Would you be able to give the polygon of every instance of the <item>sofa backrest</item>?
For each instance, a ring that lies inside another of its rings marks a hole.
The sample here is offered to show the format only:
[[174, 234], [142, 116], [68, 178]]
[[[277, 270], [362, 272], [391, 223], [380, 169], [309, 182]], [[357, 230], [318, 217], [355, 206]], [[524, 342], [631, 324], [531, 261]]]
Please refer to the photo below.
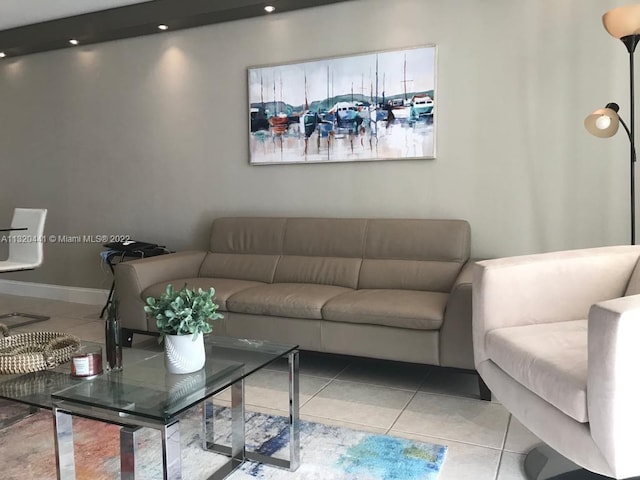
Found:
[[470, 227], [468, 222], [459, 220], [373, 219], [368, 221], [362, 268], [360, 274], [358, 288], [365, 289], [401, 289], [449, 292], [464, 263], [469, 259], [470, 245]]
[[214, 219], [211, 231], [209, 251], [200, 270], [199, 276], [258, 281], [267, 283], [271, 283], [282, 251], [283, 238], [286, 219], [282, 218], [258, 218], [231, 217]]
[[407, 289], [449, 292], [462, 266], [469, 259], [470, 243], [470, 225], [462, 220], [302, 218], [237, 217], [216, 219], [213, 224], [209, 251], [199, 275], [283, 283], [310, 283], [335, 285], [354, 288]]
[[362, 261], [363, 242], [365, 237], [367, 220], [363, 219], [303, 218], [291, 218], [287, 220], [282, 251], [283, 255], [276, 270], [274, 281], [281, 283], [311, 283], [335, 285], [356, 289], [358, 284], [358, 277]]

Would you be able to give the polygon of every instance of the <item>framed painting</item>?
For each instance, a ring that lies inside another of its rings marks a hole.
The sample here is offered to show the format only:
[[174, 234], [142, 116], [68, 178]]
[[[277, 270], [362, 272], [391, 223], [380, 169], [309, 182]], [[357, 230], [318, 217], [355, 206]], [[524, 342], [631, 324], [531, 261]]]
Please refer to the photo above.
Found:
[[368, 53], [278, 65], [254, 67], [248, 68], [249, 130], [250, 165], [305, 163], [327, 163], [361, 161], [420, 159], [435, 159], [436, 71], [436, 46], [430, 45], [416, 48]]

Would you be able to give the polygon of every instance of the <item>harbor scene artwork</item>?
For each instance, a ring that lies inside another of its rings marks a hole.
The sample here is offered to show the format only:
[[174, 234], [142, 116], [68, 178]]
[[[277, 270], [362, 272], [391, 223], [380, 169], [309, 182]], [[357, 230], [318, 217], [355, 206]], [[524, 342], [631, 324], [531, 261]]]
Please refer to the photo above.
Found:
[[248, 68], [250, 134], [250, 163], [254, 165], [303, 163], [326, 163], [382, 160], [435, 159], [436, 47], [432, 45], [415, 48], [361, 54], [294, 63]]

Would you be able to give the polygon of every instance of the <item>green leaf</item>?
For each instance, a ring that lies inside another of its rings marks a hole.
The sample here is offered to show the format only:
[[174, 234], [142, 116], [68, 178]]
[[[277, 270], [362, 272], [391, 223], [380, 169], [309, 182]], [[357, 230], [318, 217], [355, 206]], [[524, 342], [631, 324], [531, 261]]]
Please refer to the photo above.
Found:
[[150, 316], [156, 318], [156, 325], [161, 334], [187, 334], [210, 333], [212, 328], [209, 322], [224, 317], [217, 312], [218, 306], [215, 302], [215, 289], [212, 287], [206, 290], [199, 288], [195, 291], [188, 288], [187, 284], [179, 290], [175, 290], [172, 285], [168, 284], [164, 292], [158, 298], [148, 297], [145, 301], [144, 311]]

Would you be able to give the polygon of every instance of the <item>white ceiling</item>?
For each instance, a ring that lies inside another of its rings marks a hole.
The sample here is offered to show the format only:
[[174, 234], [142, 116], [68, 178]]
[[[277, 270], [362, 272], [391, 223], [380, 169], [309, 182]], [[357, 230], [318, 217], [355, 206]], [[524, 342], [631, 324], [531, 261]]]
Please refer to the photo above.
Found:
[[143, 3], [148, 0], [0, 0], [0, 30], [56, 19], [102, 10], [138, 3]]

